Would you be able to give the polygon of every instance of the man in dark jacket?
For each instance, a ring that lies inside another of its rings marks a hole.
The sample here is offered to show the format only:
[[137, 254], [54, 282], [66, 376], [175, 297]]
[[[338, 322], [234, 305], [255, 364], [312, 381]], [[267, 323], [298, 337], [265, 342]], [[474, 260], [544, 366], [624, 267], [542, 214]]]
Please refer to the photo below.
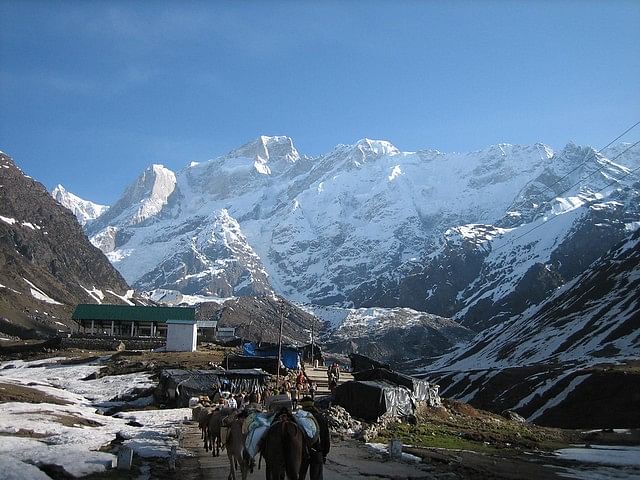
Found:
[[319, 430], [319, 437], [315, 444], [311, 445], [309, 449], [309, 457], [303, 458], [300, 473], [300, 479], [304, 479], [306, 475], [307, 469], [309, 469], [310, 475], [310, 480], [323, 480], [323, 465], [330, 450], [330, 435], [327, 421], [323, 414], [316, 408], [313, 400], [310, 397], [306, 396], [299, 402], [304, 410], [311, 413], [318, 424]]

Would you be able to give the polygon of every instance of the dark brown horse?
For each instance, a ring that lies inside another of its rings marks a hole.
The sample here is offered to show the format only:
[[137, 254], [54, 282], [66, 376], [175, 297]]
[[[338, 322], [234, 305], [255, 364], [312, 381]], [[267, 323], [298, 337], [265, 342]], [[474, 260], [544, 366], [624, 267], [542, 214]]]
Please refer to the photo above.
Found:
[[288, 480], [298, 480], [301, 466], [305, 454], [306, 440], [305, 435], [302, 429], [296, 422], [289, 412], [284, 411], [278, 414], [278, 415], [265, 435], [263, 439], [262, 452], [266, 465], [266, 480], [280, 480], [285, 472]]

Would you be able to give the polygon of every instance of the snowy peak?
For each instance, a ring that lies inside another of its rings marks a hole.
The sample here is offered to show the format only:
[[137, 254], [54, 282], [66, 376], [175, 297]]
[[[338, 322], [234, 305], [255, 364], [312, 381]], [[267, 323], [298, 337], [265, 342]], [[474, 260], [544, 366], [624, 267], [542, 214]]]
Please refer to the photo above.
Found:
[[172, 171], [159, 164], [154, 164], [146, 169], [136, 182], [129, 189], [124, 195], [130, 194], [132, 200], [139, 200], [144, 205], [137, 211], [137, 216], [133, 219], [134, 223], [138, 223], [153, 215], [159, 211], [173, 192], [176, 184], [176, 176]]
[[351, 147], [351, 159], [358, 165], [367, 161], [376, 159], [381, 157], [397, 155], [401, 153], [394, 145], [387, 141], [381, 140], [372, 140], [364, 137]]
[[120, 225], [137, 225], [159, 214], [168, 202], [170, 197], [176, 189], [176, 176], [174, 172], [158, 164], [152, 164], [125, 191], [123, 195], [112, 208], [89, 226], [90, 233], [94, 234], [108, 225], [116, 223]]
[[244, 145], [226, 155], [225, 158], [247, 158], [253, 160], [255, 168], [259, 173], [266, 174], [271, 174], [275, 167], [279, 174], [283, 169], [299, 160], [300, 156], [290, 137], [282, 136], [260, 136], [255, 140]]
[[81, 198], [69, 192], [59, 183], [51, 192], [52, 197], [59, 203], [73, 212], [81, 225], [85, 225], [88, 221], [96, 219], [98, 217], [108, 210], [108, 206], [98, 204]]

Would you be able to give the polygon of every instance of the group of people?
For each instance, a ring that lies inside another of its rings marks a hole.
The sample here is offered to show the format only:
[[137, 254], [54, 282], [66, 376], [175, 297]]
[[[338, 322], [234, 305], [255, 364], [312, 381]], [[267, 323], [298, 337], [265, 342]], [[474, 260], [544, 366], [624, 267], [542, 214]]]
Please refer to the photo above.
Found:
[[300, 368], [299, 370], [285, 377], [276, 389], [277, 393], [283, 395], [287, 395], [295, 408], [303, 396], [308, 396], [313, 400], [315, 399], [316, 389], [316, 384], [308, 378], [303, 368]]
[[229, 390], [218, 390], [214, 395], [212, 399], [213, 406], [225, 407], [237, 409], [243, 409], [251, 403], [257, 404], [259, 401], [259, 392], [248, 393], [243, 391], [234, 395]]

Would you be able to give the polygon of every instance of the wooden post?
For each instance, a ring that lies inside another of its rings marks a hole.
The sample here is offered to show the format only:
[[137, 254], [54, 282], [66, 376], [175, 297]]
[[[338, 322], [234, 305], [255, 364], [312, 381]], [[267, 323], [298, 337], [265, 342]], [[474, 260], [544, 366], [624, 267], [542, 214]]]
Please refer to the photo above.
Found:
[[114, 330], [115, 326], [114, 324], [114, 320], [112, 320], [111, 323], [111, 335], [113, 338], [114, 334]]
[[314, 344], [315, 346], [314, 338], [314, 334], [315, 316], [312, 320], [311, 331], [311, 364], [313, 368], [315, 364], [314, 357]]
[[91, 321], [91, 332], [89, 333], [94, 334], [95, 334], [95, 329], [94, 331], [95, 325], [93, 318]]
[[133, 337], [134, 337], [134, 322], [132, 319], [131, 324], [131, 329], [130, 336]]

